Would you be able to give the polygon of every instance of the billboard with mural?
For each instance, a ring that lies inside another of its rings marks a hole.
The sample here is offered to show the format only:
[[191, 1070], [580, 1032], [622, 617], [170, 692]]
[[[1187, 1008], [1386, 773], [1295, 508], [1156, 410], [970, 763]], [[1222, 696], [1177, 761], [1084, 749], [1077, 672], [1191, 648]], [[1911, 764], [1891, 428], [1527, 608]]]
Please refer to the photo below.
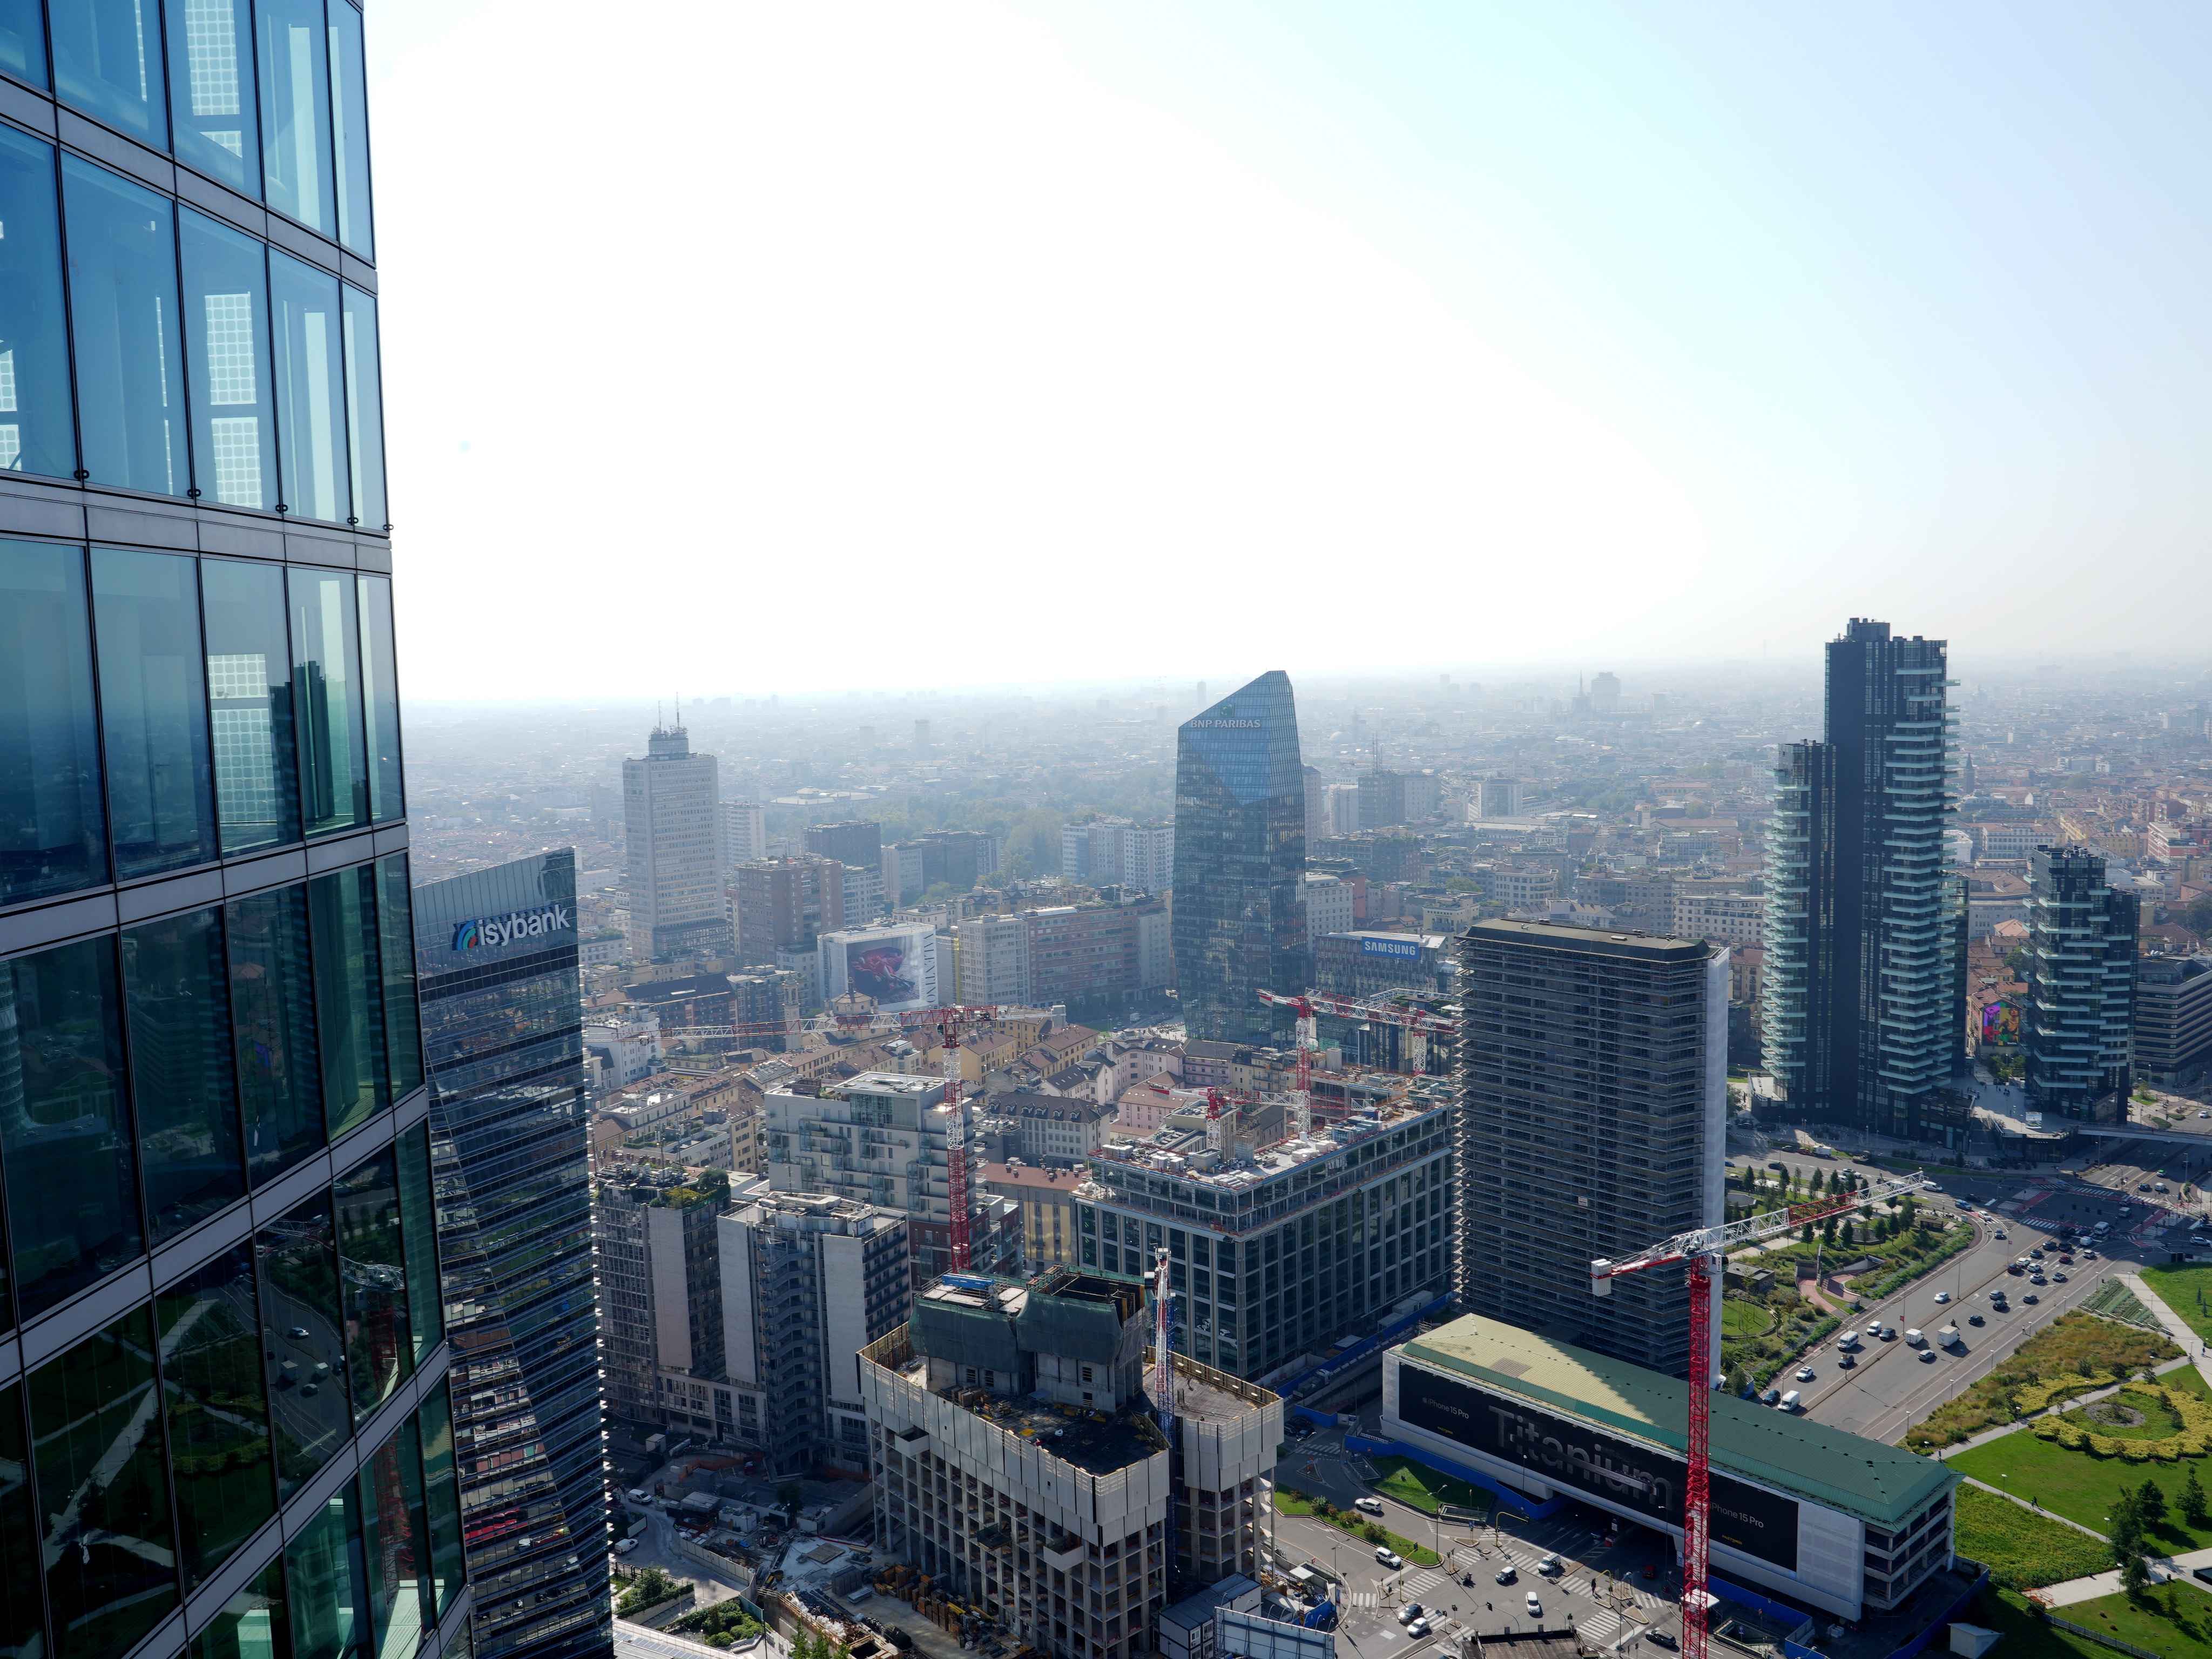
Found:
[[851, 992], [871, 999], [881, 1011], [892, 1012], [939, 1006], [935, 930], [927, 926], [868, 929], [824, 934], [820, 942], [824, 995], [831, 1000]]
[[1985, 1005], [1982, 1011], [1981, 1043], [1985, 1046], [2017, 1044], [2021, 1039], [2021, 1013], [2017, 1002], [2005, 999], [1996, 999]]

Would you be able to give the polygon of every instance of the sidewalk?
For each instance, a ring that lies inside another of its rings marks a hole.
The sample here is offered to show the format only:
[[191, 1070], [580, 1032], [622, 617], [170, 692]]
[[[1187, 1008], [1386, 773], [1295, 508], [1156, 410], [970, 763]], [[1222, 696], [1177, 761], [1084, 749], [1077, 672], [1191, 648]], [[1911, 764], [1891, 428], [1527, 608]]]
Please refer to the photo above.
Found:
[[2169, 1336], [2194, 1362], [2198, 1371], [2208, 1383], [2212, 1383], [2212, 1358], [2207, 1358], [2205, 1343], [2179, 1315], [2173, 1310], [2153, 1291], [2137, 1273], [2122, 1273], [2115, 1275], [2158, 1317]]
[[[2118, 1593], [2121, 1587], [2121, 1575], [2116, 1569], [2033, 1590], [2027, 1594], [2049, 1607], [2062, 1607]], [[2212, 1565], [2212, 1547], [2151, 1560], [2148, 1564], [2153, 1583], [2188, 1577], [2197, 1567]]]

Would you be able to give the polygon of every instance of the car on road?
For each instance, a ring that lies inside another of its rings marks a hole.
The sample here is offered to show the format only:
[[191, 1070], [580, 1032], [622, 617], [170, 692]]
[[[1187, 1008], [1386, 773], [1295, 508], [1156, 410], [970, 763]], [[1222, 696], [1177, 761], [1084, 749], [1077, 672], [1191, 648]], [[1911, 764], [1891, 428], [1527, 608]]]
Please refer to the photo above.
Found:
[[1417, 1601], [1408, 1603], [1399, 1609], [1396, 1615], [1398, 1622], [1402, 1626], [1410, 1626], [1413, 1620], [1420, 1616], [1423, 1610], [1421, 1604]]
[[289, 1328], [286, 1334], [291, 1340], [307, 1340], [311, 1334], [305, 1326], [295, 1326]]
[[1795, 1373], [1796, 1380], [1801, 1382], [1814, 1381], [1816, 1375], [1815, 1370], [1811, 1366], [1802, 1366]]
[[2061, 1270], [2051, 1275], [2052, 1283], [2063, 1284], [2069, 1282], [2069, 1275]]
[[1564, 1563], [1557, 1554], [1547, 1554], [1538, 1564], [1536, 1570], [1545, 1577], [1559, 1577], [1564, 1572]]
[[1501, 1569], [1495, 1576], [1495, 1582], [1501, 1585], [1510, 1584], [1517, 1580], [1517, 1572], [1515, 1565], [1508, 1565]]
[[1934, 1364], [1937, 1357], [1936, 1351], [1932, 1348], [1923, 1348], [1918, 1352], [1921, 1363]]
[[1948, 1291], [1941, 1291], [1935, 1296], [1935, 1301], [1938, 1305], [1948, 1304], [1952, 1299], [1951, 1292]]
[[1375, 1559], [1389, 1570], [1397, 1571], [1405, 1565], [1403, 1559], [1387, 1546], [1377, 1546], [1375, 1552]]
[[1968, 1316], [1968, 1323], [1974, 1327], [1981, 1327], [1985, 1325], [1985, 1320], [1984, 1316], [1978, 1313], [1974, 1313]]
[[1543, 1610], [1540, 1596], [1534, 1591], [1528, 1593], [1525, 1598], [1526, 1610], [1531, 1617], [1540, 1617]]
[[631, 1553], [637, 1547], [638, 1540], [634, 1538], [625, 1537], [617, 1540], [614, 1548], [617, 1554], [626, 1555]]
[[1425, 1617], [1415, 1619], [1408, 1627], [1408, 1635], [1416, 1639], [1423, 1638], [1431, 1634], [1431, 1626], [1428, 1620]]
[[1354, 1499], [1353, 1505], [1356, 1509], [1375, 1516], [1382, 1516], [1385, 1512], [1385, 1506], [1380, 1499], [1370, 1496], [1363, 1496]]
[[1847, 1370], [1856, 1368], [1858, 1362], [1855, 1355], [1847, 1352], [1838, 1356], [1836, 1363], [1839, 1368]]
[[1648, 1632], [1645, 1638], [1655, 1645], [1668, 1650], [1675, 1650], [1679, 1645], [1677, 1638], [1667, 1632]]
[[2023, 1296], [2022, 1300], [2025, 1304], [2034, 1305], [2039, 1304], [2039, 1297], [2036, 1293], [2030, 1291]]
[[2140, 1192], [2150, 1192], [2153, 1188], [2153, 1183], [2148, 1181], [2145, 1181], [2139, 1183], [2136, 1190]]
[[2014, 1276], [2022, 1276], [2026, 1270], [2020, 1262], [2016, 1261], [2008, 1264], [2006, 1271], [2008, 1274]]

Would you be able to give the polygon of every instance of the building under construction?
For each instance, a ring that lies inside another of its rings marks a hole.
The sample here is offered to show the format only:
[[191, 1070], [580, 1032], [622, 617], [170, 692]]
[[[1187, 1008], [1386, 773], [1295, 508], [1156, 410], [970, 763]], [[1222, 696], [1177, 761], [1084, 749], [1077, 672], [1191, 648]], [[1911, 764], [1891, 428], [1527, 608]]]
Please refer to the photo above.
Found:
[[1060, 1267], [1025, 1284], [975, 1275], [952, 1274], [917, 1297], [911, 1321], [862, 1351], [862, 1382], [876, 1480], [878, 1547], [906, 1564], [883, 1574], [882, 1588], [908, 1597], [963, 1637], [996, 1625], [1008, 1638], [1061, 1659], [1126, 1659], [1154, 1649], [1159, 1612], [1192, 1588], [1260, 1568], [1267, 1479], [1283, 1436], [1283, 1405], [1274, 1394], [1177, 1354], [1172, 1357], [1172, 1401], [1160, 1401], [1143, 1285]]

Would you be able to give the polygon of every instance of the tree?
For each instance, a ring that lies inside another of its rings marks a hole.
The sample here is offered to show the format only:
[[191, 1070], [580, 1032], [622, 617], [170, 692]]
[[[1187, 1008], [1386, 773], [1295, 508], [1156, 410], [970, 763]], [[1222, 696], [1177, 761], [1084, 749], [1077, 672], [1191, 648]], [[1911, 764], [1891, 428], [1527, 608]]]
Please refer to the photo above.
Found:
[[2145, 1531], [2156, 1530], [2166, 1520], [2167, 1501], [2160, 1487], [2151, 1479], [2147, 1477], [2137, 1492], [2136, 1507]]
[[2137, 1507], [2137, 1492], [2124, 1488], [2111, 1513], [2108, 1535], [2115, 1565], [2124, 1571], [2130, 1561], [2140, 1561], [2142, 1540], [2142, 1523]]
[[1801, 1227], [1800, 1243], [1809, 1245], [1814, 1242], [1813, 1227], [1811, 1222], [1807, 1222]]
[[2120, 1567], [2123, 1591], [2131, 1599], [2138, 1599], [2147, 1595], [2150, 1586], [2149, 1574], [2145, 1562], [2140, 1554], [2131, 1552], [2121, 1561]]
[[2179, 1499], [2179, 1508], [2183, 1519], [2193, 1528], [2202, 1528], [2212, 1521], [2212, 1505], [2208, 1505], [2207, 1495], [2198, 1475], [2196, 1459], [2186, 1460], [2186, 1476]]

